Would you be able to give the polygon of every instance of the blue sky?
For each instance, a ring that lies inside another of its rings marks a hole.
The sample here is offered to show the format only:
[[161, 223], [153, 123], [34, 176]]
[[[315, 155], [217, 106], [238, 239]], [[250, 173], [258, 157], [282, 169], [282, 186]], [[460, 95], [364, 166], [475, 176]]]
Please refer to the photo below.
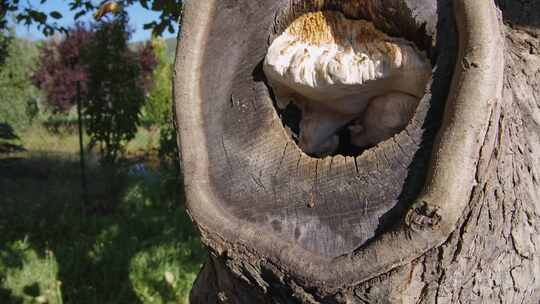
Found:
[[[127, 11], [130, 17], [130, 25], [135, 31], [132, 36], [131, 41], [139, 41], [149, 39], [151, 35], [151, 31], [142, 29], [144, 24], [158, 19], [159, 13], [154, 12], [144, 9], [138, 3], [128, 7]], [[40, 0], [27, 0], [25, 1], [21, 1], [21, 5], [26, 8], [28, 3], [33, 7], [38, 9], [46, 13], [53, 11], [59, 11], [64, 17], [58, 20], [58, 24], [65, 26], [70, 26], [74, 23], [73, 19], [74, 13], [69, 10], [68, 1], [66, 0], [50, 0], [43, 4], [39, 4]], [[30, 27], [23, 25], [16, 25], [16, 31], [18, 35], [27, 38], [36, 40], [45, 38], [35, 25], [31, 25]], [[92, 18], [91, 14], [86, 15], [77, 20], [86, 22], [90, 21]], [[163, 35], [164, 38], [175, 37], [177, 34], [171, 34], [166, 31]]]

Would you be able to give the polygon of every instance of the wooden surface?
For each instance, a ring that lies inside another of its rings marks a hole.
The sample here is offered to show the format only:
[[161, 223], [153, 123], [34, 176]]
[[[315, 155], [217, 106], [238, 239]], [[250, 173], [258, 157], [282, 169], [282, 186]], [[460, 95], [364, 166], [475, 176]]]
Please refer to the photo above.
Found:
[[[417, 112], [414, 124], [394, 142], [399, 146], [386, 144], [357, 159], [343, 158], [329, 162], [294, 155], [300, 153], [279, 127], [281, 123], [269, 103], [268, 91], [257, 68], [264, 55], [262, 43], [268, 43], [268, 35], [286, 24], [275, 23], [277, 8], [287, 2], [209, 1], [196, 3], [199, 13], [190, 15], [183, 24], [191, 30], [184, 33], [177, 69], [176, 98], [182, 136], [189, 210], [212, 254], [193, 288], [191, 303], [538, 303], [540, 299], [539, 263], [536, 253], [539, 244], [540, 218], [538, 207], [539, 141], [540, 51], [537, 2], [525, 0], [498, 0], [505, 23], [506, 40], [491, 49], [505, 49], [504, 60], [486, 60], [485, 56], [476, 59], [474, 39], [466, 43], [456, 69], [473, 75], [483, 69], [494, 69], [478, 81], [459, 82], [467, 77], [456, 77], [459, 85], [465, 84], [472, 91], [460, 97], [454, 86], [452, 97], [464, 99], [448, 108], [444, 116], [446, 120], [459, 112], [486, 100], [477, 97], [487, 92], [481, 82], [502, 73], [494, 72], [505, 61], [503, 96], [489, 100], [489, 112], [471, 112], [487, 116], [482, 141], [473, 143], [481, 148], [473, 157], [475, 167], [463, 176], [474, 173], [474, 183], [467, 182], [464, 188], [434, 186], [466, 198], [464, 209], [457, 212], [444, 200], [429, 201], [426, 209], [420, 204], [409, 210], [404, 210], [422, 185], [432, 150], [431, 144], [441, 120], [441, 102], [449, 91], [447, 87], [455, 52], [453, 18], [450, 13], [452, 1], [437, 1], [438, 22], [425, 25], [426, 30], [438, 28], [437, 46], [430, 51], [436, 63], [433, 85]], [[363, 242], [350, 227], [368, 227], [372, 217], [355, 215], [358, 220], [342, 233], [337, 229], [347, 217], [334, 208], [336, 202], [354, 214], [360, 205], [357, 192], [365, 193], [376, 210], [391, 210], [378, 218], [375, 230], [361, 228], [363, 235], [377, 234], [349, 255], [333, 258]], [[439, 216], [459, 218], [450, 232], [409, 234], [390, 228], [405, 211], [413, 217], [406, 217], [412, 231], [422, 230]], [[294, 234], [300, 220], [314, 218], [327, 240], [313, 237], [305, 241]], [[436, 2], [407, 0], [411, 7], [400, 11], [422, 20], [426, 5]], [[459, 167], [464, 163], [455, 159], [451, 162], [436, 162], [428, 167], [436, 173], [448, 166]], [[390, 203], [377, 199], [401, 182], [402, 189]], [[406, 177], [387, 172], [400, 169], [396, 162], [408, 167]], [[466, 5], [484, 5], [493, 3], [470, 0], [453, 0]], [[372, 4], [387, 4], [384, 11], [391, 12], [394, 1], [367, 1]], [[288, 197], [301, 197], [307, 204], [287, 204]], [[488, 19], [461, 15], [468, 22], [483, 22]], [[490, 38], [498, 38], [494, 35], [480, 35], [482, 48]], [[370, 175], [379, 176], [369, 186], [378, 190], [368, 195]], [[414, 36], [407, 26], [400, 25], [404, 35]], [[329, 238], [346, 235], [346, 241], [339, 243]], [[465, 40], [479, 34], [473, 31], [465, 31]], [[430, 217], [431, 205], [443, 207]], [[324, 218], [333, 218], [326, 227], [320, 224]], [[449, 121], [457, 121], [469, 114], [463, 113]], [[186, 12], [196, 4], [186, 2]], [[486, 10], [467, 10], [481, 15]], [[311, 200], [310, 191], [315, 192], [317, 200]], [[389, 18], [394, 23], [407, 18]], [[476, 126], [466, 122], [459, 127]], [[268, 214], [278, 214], [275, 219], [268, 218]], [[376, 10], [378, 5], [370, 5], [369, 10]], [[338, 195], [352, 200], [337, 200]], [[447, 123], [442, 128], [452, 132]], [[473, 57], [462, 56], [472, 51]], [[348, 190], [348, 181], [355, 187]], [[303, 187], [292, 186], [293, 181]]]
[[[431, 133], [424, 133], [427, 111], [433, 106], [434, 112], [444, 104], [452, 70], [451, 52], [439, 60], [434, 86], [440, 93], [433, 97], [429, 94], [423, 99], [411, 124], [404, 132], [355, 158], [338, 156], [321, 159], [312, 158], [303, 153], [285, 132], [273, 105], [270, 92], [261, 69], [271, 31], [284, 25], [275, 26], [276, 15], [282, 13], [283, 1], [219, 1], [209, 32], [210, 38], [204, 52], [204, 67], [200, 84], [203, 89], [204, 134], [209, 154], [209, 173], [213, 189], [219, 198], [216, 202], [235, 220], [255, 223], [265, 233], [275, 234], [281, 239], [296, 243], [314, 254], [331, 257], [347, 254], [400, 220], [401, 212], [415, 195], [422, 183], [424, 168], [436, 124], [436, 115], [432, 115]], [[410, 37], [418, 40], [424, 38], [406, 27], [399, 27], [407, 29]], [[449, 35], [446, 48], [452, 49], [452, 39]], [[423, 11], [427, 15], [433, 11]]]

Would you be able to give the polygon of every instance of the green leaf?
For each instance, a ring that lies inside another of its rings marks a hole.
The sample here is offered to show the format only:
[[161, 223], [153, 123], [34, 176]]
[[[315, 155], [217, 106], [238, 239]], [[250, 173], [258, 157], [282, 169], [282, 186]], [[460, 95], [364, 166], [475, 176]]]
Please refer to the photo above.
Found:
[[28, 15], [37, 22], [42, 24], [46, 23], [47, 17], [47, 15], [41, 12], [33, 10], [29, 10]]
[[78, 12], [74, 15], [74, 20], [76, 20], [83, 16], [84, 14], [85, 16], [85, 12], [86, 11], [82, 10]]
[[154, 28], [156, 25], [156, 23], [154, 22], [150, 22], [152, 23], [147, 23], [143, 25], [143, 29], [145, 29], [145, 30]]
[[59, 19], [62, 18], [62, 14], [60, 12], [56, 11], [53, 11], [49, 13], [50, 16], [55, 19]]

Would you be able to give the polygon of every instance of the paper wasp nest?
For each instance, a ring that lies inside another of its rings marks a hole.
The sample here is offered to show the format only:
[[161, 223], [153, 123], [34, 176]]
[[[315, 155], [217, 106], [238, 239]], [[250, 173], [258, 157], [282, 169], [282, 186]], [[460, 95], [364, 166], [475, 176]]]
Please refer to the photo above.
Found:
[[268, 80], [273, 89], [278, 107], [283, 108], [291, 101], [302, 111], [298, 144], [306, 153], [317, 156], [334, 155], [339, 143], [337, 131], [348, 125], [351, 136], [351, 143], [358, 146], [369, 146], [386, 139], [403, 129], [413, 114], [419, 99], [423, 96], [426, 84], [431, 74], [431, 66], [426, 56], [407, 40], [390, 37], [378, 30], [368, 21], [347, 19], [341, 12], [310, 12], [299, 17], [279, 36], [270, 45], [263, 67]]

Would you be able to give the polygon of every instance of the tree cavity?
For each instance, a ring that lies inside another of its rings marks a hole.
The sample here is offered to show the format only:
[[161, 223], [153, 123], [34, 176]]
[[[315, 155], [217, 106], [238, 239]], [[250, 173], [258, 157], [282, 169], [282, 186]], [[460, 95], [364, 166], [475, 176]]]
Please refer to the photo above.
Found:
[[314, 157], [323, 157], [337, 154], [354, 155], [391, 137], [404, 129], [412, 117], [431, 75], [431, 65], [427, 56], [412, 43], [402, 38], [391, 37], [376, 28], [371, 22], [346, 18], [342, 13], [335, 11], [305, 13], [297, 18], [271, 43], [263, 64], [263, 69], [275, 97], [275, 104], [294, 140], [305, 153]]

